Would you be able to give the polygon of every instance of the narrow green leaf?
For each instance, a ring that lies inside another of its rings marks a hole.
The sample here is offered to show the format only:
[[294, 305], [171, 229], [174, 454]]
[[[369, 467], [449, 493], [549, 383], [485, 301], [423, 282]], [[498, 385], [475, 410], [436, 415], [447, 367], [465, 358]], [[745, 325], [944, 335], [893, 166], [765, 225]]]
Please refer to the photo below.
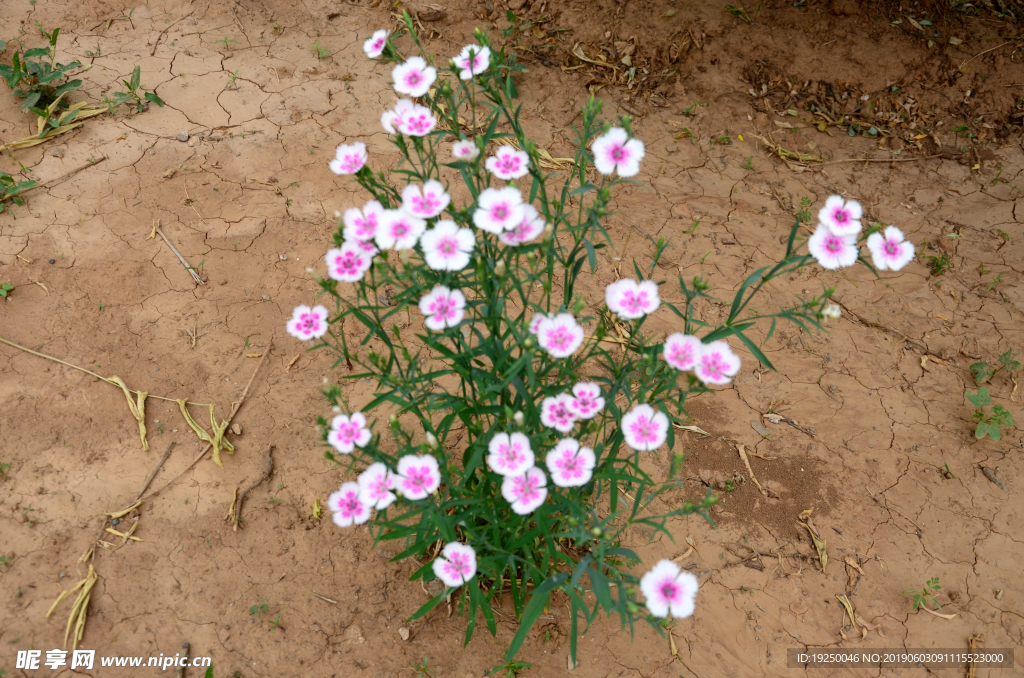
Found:
[[551, 591], [560, 586], [568, 579], [568, 573], [562, 572], [554, 575], [543, 582], [540, 586], [535, 589], [526, 606], [521, 617], [519, 628], [511, 642], [506, 654], [506, 660], [511, 661], [518, 652], [528, 633], [540, 617], [550, 597]]

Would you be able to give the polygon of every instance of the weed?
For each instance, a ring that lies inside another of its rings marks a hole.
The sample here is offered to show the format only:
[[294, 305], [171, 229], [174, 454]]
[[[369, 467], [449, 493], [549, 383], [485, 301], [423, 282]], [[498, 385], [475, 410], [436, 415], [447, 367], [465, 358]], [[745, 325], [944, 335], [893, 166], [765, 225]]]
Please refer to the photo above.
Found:
[[752, 163], [752, 156], [749, 156], [743, 166], [742, 165], [743, 169], [748, 170], [748, 171], [753, 170]]
[[29, 514], [37, 511], [30, 505], [23, 507], [21, 509], [23, 515], [23, 519], [28, 523], [30, 528], [34, 528], [36, 521], [30, 518]]
[[1001, 229], [997, 229], [997, 233], [1000, 237], [1004, 239], [1006, 243], [1009, 243], [1011, 239], [1010, 238], [1009, 234]]
[[988, 434], [994, 441], [999, 441], [1001, 437], [1001, 427], [1007, 427], [1015, 425], [1015, 421], [1012, 415], [1000, 405], [993, 406], [992, 415], [986, 416], [984, 408], [992, 403], [987, 387], [980, 387], [976, 393], [966, 391], [965, 396], [977, 409], [971, 416], [979, 421], [975, 431], [975, 437], [979, 439]]
[[1004, 274], [1004, 272], [999, 272], [992, 280], [986, 288], [985, 291], [987, 292], [992, 291], [995, 287], [999, 285]]
[[950, 262], [944, 254], [940, 253], [939, 255], [930, 255], [923, 257], [925, 259], [929, 261], [929, 271], [932, 276], [939, 276], [945, 273], [950, 267]]
[[941, 609], [941, 605], [935, 600], [934, 596], [941, 588], [937, 575], [928, 580], [921, 589], [914, 588], [908, 589], [903, 592], [906, 595], [911, 595], [913, 599], [913, 608], [916, 610], [926, 606], [929, 601], [934, 604], [936, 609]]
[[321, 60], [329, 56], [329, 51], [325, 48], [321, 47], [321, 42], [318, 38], [310, 47], [313, 51], [319, 60]]
[[1020, 368], [1020, 363], [1014, 359], [1012, 350], [1009, 350], [998, 357], [999, 366], [993, 369], [991, 365], [987, 362], [978, 362], [970, 365], [970, 369], [978, 386], [988, 381], [1001, 371], [1012, 372]]
[[694, 223], [690, 230], [684, 231], [683, 230], [683, 234], [695, 234], [696, 231], [698, 227], [701, 222], [701, 220], [697, 219]]
[[232, 73], [229, 73], [227, 82], [225, 85], [225, 89], [229, 90], [233, 90], [238, 88], [236, 81], [239, 71], [237, 70]]
[[[40, 31], [48, 42], [48, 46], [28, 49], [23, 52], [15, 51], [10, 65], [0, 65], [0, 77], [4, 78], [14, 94], [24, 99], [20, 107], [22, 111], [31, 111], [46, 118], [44, 110], [57, 101], [60, 108], [67, 108], [68, 102], [62, 99], [63, 95], [78, 89], [82, 84], [81, 79], [67, 80], [68, 73], [83, 66], [77, 59], [65, 65], [56, 61], [56, 48], [60, 27], [48, 33], [40, 27]], [[0, 50], [6, 48], [6, 41], [0, 41]]]
[[149, 101], [162, 107], [164, 103], [160, 97], [153, 92], [145, 92], [140, 83], [141, 77], [140, 67], [136, 66], [128, 80], [121, 80], [128, 91], [115, 93], [104, 97], [103, 103], [107, 105], [110, 112], [113, 113], [114, 109], [124, 104], [135, 105], [138, 113], [144, 111]]
[[225, 50], [229, 49], [229, 44], [232, 43], [238, 44], [236, 43], [238, 42], [225, 36], [222, 39], [215, 41], [215, 44], [222, 44]]
[[944, 463], [944, 468], [943, 475], [948, 479], [955, 479], [956, 477], [951, 471], [948, 466], [948, 463]]
[[503, 678], [516, 678], [518, 672], [526, 668], [532, 667], [531, 663], [520, 661], [513, 661], [509, 660], [504, 664], [499, 665], [493, 668], [487, 675], [494, 675], [500, 672], [503, 672]]
[[753, 17], [751, 17], [743, 2], [741, 0], [739, 8], [733, 5], [725, 5], [725, 11], [742, 20], [751, 25], [755, 22], [754, 21], [759, 13], [763, 3], [759, 3]]
[[0, 297], [7, 298], [11, 292], [14, 288], [14, 286], [9, 284], [0, 284]]
[[417, 664], [415, 663], [410, 665], [412, 669], [418, 672], [416, 678], [432, 678], [433, 674], [430, 673], [428, 664], [429, 656], [425, 656], [423, 661]]
[[102, 54], [101, 46], [97, 44], [95, 47], [95, 50], [86, 50], [85, 55], [92, 58], [99, 58]]
[[0, 567], [9, 568], [13, 565], [14, 555], [4, 555], [0, 555]]
[[733, 138], [729, 136], [721, 136], [710, 140], [710, 145], [714, 146], [717, 144], [731, 144]]
[[810, 223], [811, 219], [811, 213], [810, 206], [812, 203], [808, 197], [804, 196], [800, 200], [801, 209], [796, 212], [795, 215], [802, 223]]
[[965, 125], [961, 126], [958, 126], [950, 129], [951, 132], [955, 132], [962, 138], [973, 138], [977, 136], [975, 132], [971, 131], [969, 127]]
[[682, 115], [689, 116], [693, 116], [695, 109], [699, 106], [706, 105], [708, 100], [702, 100], [692, 104], [687, 108], [679, 112]]
[[7, 472], [11, 465], [10, 463], [0, 464], [0, 476], [7, 477]]
[[265, 598], [261, 598], [260, 603], [250, 607], [249, 611], [250, 615], [257, 617], [261, 622], [263, 619], [263, 614], [269, 612], [270, 606], [266, 603]]

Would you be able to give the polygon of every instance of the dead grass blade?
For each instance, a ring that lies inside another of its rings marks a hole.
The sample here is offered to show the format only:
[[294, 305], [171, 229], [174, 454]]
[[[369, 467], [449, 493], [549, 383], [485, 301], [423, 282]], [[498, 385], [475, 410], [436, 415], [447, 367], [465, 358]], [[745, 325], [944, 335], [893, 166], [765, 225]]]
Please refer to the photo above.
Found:
[[59, 605], [74, 592], [78, 590], [78, 595], [72, 607], [67, 623], [63, 648], [67, 649], [68, 639], [74, 628], [72, 650], [76, 649], [83, 636], [87, 617], [87, 610], [91, 597], [91, 593], [98, 580], [94, 567], [90, 563], [87, 575], [68, 591], [62, 591], [47, 613], [45, 618], [49, 618]]
[[820, 537], [817, 532], [810, 523], [810, 516], [808, 511], [801, 514], [801, 520], [797, 523], [808, 531], [818, 555], [823, 573], [827, 573], [827, 569], [828, 556], [826, 546], [826, 540]]
[[760, 492], [766, 497], [768, 496], [768, 492], [759, 482], [754, 475], [747, 456], [744, 445], [740, 444], [736, 444], [739, 455], [745, 466], [752, 481], [757, 487]]

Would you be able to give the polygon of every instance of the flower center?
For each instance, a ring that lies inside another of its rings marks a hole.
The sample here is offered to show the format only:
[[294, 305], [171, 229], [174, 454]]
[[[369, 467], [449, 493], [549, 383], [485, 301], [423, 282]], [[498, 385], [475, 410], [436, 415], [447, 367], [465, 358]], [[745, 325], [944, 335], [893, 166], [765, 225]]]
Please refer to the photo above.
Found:
[[440, 242], [439, 247], [440, 252], [446, 255], [451, 255], [457, 252], [458, 248], [457, 243], [454, 239], [445, 239]]
[[897, 243], [891, 240], [886, 242], [885, 251], [888, 255], [894, 256], [898, 254], [900, 249]]
[[412, 72], [408, 77], [407, 83], [414, 85], [419, 83], [421, 79], [421, 75], [417, 72]]
[[622, 161], [625, 157], [625, 150], [621, 147], [616, 147], [612, 149], [611, 154], [612, 159], [617, 162]]
[[838, 238], [832, 238], [828, 239], [826, 243], [826, 248], [829, 252], [833, 253], [837, 253], [843, 249], [843, 245], [842, 241]]
[[502, 220], [506, 219], [508, 215], [509, 210], [507, 205], [502, 204], [494, 207], [492, 211], [492, 215], [495, 219]]
[[407, 225], [403, 223], [399, 223], [395, 225], [394, 232], [395, 237], [402, 237], [408, 233], [409, 229]]
[[840, 223], [844, 223], [849, 219], [847, 212], [844, 210], [837, 210], [834, 216], [835, 221]]
[[673, 600], [677, 596], [678, 592], [678, 586], [672, 582], [667, 582], [661, 587], [661, 592], [663, 596], [666, 600]]

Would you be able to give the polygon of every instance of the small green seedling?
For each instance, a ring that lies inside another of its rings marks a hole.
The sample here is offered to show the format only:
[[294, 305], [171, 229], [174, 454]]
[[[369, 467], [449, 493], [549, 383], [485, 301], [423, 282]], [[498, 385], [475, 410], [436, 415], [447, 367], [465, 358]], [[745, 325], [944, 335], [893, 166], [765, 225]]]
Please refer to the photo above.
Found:
[[14, 555], [5, 555], [0, 555], [0, 567], [9, 568], [13, 565]]
[[0, 284], [0, 297], [7, 298], [11, 292], [14, 288], [14, 286], [9, 284]]
[[944, 253], [937, 256], [932, 255], [926, 256], [923, 258], [929, 261], [929, 268], [931, 275], [936, 276], [944, 274], [949, 268], [950, 262]]
[[136, 66], [128, 80], [121, 80], [128, 91], [105, 96], [103, 103], [107, 105], [111, 113], [118, 107], [124, 104], [130, 104], [136, 107], [137, 112], [144, 111], [149, 101], [162, 107], [164, 103], [162, 99], [153, 92], [145, 92], [140, 82], [141, 78], [140, 66]]
[[260, 621], [262, 622], [263, 614], [269, 612], [270, 606], [266, 603], [265, 598], [261, 598], [260, 603], [255, 605], [251, 606], [249, 610], [250, 615], [257, 616]]
[[1004, 272], [999, 272], [990, 282], [984, 291], [989, 292], [999, 285], [1004, 274]]
[[499, 665], [493, 668], [488, 674], [489, 676], [503, 672], [503, 678], [516, 678], [518, 672], [526, 668], [532, 667], [531, 663], [520, 661], [513, 661], [509, 660], [504, 664]]
[[418, 671], [416, 678], [432, 678], [433, 674], [430, 672], [428, 664], [429, 660], [429, 656], [425, 656], [422, 662], [417, 664], [411, 664], [412, 670]]
[[238, 44], [236, 43], [238, 42], [225, 36], [222, 39], [215, 41], [215, 44], [222, 44], [225, 49], [229, 49], [229, 44], [232, 43]]
[[1000, 405], [993, 406], [992, 415], [986, 416], [984, 408], [992, 403], [987, 387], [980, 387], [976, 394], [966, 390], [965, 396], [977, 409], [971, 416], [979, 421], [975, 431], [975, 437], [979, 439], [987, 435], [995, 441], [999, 441], [1001, 437], [1001, 427], [1009, 427], [1015, 425], [1015, 421], [1012, 415]]
[[1012, 350], [1009, 350], [998, 357], [999, 366], [994, 368], [988, 362], [978, 362], [970, 365], [970, 369], [974, 377], [976, 384], [980, 385], [990, 380], [1001, 371], [1013, 372], [1020, 368], [1020, 363], [1014, 359]]
[[225, 86], [225, 89], [232, 90], [237, 89], [237, 78], [239, 71], [237, 70], [232, 73], [228, 73], [228, 80]]
[[760, 2], [752, 18], [744, 4], [741, 0], [739, 8], [733, 5], [726, 5], [724, 10], [751, 25], [755, 22], [754, 21], [759, 13], [763, 3]]
[[906, 595], [911, 595], [913, 599], [913, 608], [916, 610], [926, 606], [929, 601], [935, 606], [935, 609], [941, 609], [941, 605], [936, 601], [934, 597], [941, 588], [937, 575], [928, 580], [921, 589], [914, 588], [908, 589], [903, 592]]
[[812, 202], [808, 197], [804, 196], [800, 200], [801, 209], [796, 212], [795, 215], [802, 223], [810, 223], [811, 219], [811, 215], [810, 206]]
[[325, 48], [321, 47], [321, 41], [317, 40], [309, 47], [314, 51], [319, 61], [329, 56], [329, 51]]

